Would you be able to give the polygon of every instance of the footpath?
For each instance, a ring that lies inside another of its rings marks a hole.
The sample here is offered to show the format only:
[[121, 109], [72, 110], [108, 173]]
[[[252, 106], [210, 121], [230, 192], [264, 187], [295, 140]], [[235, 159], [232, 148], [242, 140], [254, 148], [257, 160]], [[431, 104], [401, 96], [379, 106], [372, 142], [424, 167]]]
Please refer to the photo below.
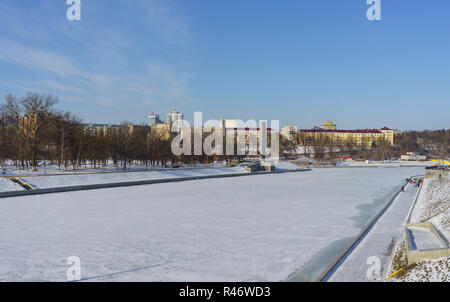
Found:
[[381, 268], [381, 277], [378, 281], [383, 281], [386, 277], [395, 252], [397, 243], [402, 239], [409, 214], [419, 191], [413, 184], [408, 184], [405, 188], [405, 192], [400, 192], [394, 201], [383, 215], [379, 219], [376, 223], [360, 240], [360, 241], [340, 263], [331, 271], [327, 275], [322, 281], [335, 282], [360, 282], [375, 281], [368, 278], [368, 273], [374, 270], [378, 264]]

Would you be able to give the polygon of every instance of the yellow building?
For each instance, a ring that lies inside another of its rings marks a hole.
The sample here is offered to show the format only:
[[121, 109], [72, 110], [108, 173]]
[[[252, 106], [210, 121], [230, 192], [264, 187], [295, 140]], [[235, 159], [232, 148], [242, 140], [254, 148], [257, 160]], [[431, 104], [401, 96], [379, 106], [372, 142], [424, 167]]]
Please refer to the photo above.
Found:
[[171, 125], [169, 124], [158, 124], [152, 127], [151, 128], [151, 132], [156, 135], [161, 139], [166, 140], [170, 140], [171, 138]]
[[19, 119], [19, 131], [21, 131], [25, 136], [34, 137], [35, 135], [38, 118], [37, 114], [33, 114], [31, 118], [27, 115], [26, 115]]
[[335, 130], [337, 129], [336, 124], [331, 121], [327, 121], [325, 122], [321, 125], [321, 129], [330, 130]]
[[336, 125], [331, 122], [325, 122], [322, 126], [322, 128], [307, 129], [303, 129], [299, 131], [300, 144], [307, 145], [320, 142], [326, 144], [328, 143], [334, 145], [346, 145], [348, 142], [358, 146], [370, 146], [374, 143], [376, 144], [385, 141], [392, 145], [394, 144], [394, 130], [385, 127], [381, 129], [370, 129], [344, 130], [336, 129]]

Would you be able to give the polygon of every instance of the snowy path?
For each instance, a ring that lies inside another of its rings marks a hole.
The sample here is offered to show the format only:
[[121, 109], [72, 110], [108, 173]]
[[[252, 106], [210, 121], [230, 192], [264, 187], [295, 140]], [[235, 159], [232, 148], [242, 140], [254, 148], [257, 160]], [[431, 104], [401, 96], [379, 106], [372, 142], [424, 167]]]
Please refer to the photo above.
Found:
[[369, 261], [369, 257], [378, 257], [382, 269], [381, 276], [385, 275], [391, 262], [392, 254], [395, 250], [392, 245], [392, 242], [397, 243], [403, 236], [408, 216], [416, 196], [418, 189], [409, 184], [405, 189], [405, 192], [401, 192], [392, 204], [376, 223], [366, 236], [358, 244], [351, 253], [335, 271], [327, 281], [336, 282], [364, 282], [368, 281], [367, 274], [368, 270], [374, 265]]
[[409, 231], [410, 231], [412, 235], [412, 239], [413, 247], [414, 247], [420, 250], [426, 249], [430, 249], [443, 248], [445, 247], [434, 234], [429, 231], [428, 229], [419, 227], [409, 227]]

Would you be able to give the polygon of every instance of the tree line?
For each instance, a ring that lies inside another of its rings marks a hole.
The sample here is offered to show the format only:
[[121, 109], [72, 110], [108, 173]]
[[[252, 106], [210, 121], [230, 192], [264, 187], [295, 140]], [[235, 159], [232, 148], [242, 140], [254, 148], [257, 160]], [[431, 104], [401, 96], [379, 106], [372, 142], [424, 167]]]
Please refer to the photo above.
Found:
[[[62, 170], [75, 169], [90, 167], [97, 168], [111, 165], [126, 169], [130, 164], [148, 167], [153, 166], [166, 166], [179, 164], [207, 164], [217, 161], [225, 161], [229, 163], [234, 159], [238, 161], [247, 155], [225, 155], [226, 143], [223, 144], [224, 155], [207, 155], [203, 152], [199, 155], [188, 156], [184, 155], [176, 156], [172, 153], [171, 146], [172, 140], [177, 133], [171, 133], [168, 137], [154, 131], [147, 125], [133, 125], [126, 121], [117, 126], [100, 129], [82, 123], [81, 119], [68, 112], [55, 110], [55, 105], [59, 103], [58, 98], [51, 95], [43, 95], [36, 93], [28, 93], [25, 97], [19, 98], [11, 95], [5, 96], [5, 101], [0, 107], [0, 163], [3, 167], [7, 164], [11, 164], [23, 170], [37, 170], [48, 165], [57, 166]], [[202, 143], [209, 134], [205, 132], [202, 136]], [[235, 137], [234, 146], [236, 151], [237, 145]]]
[[[126, 121], [115, 127], [107, 127], [102, 131], [83, 124], [81, 119], [69, 112], [55, 110], [55, 106], [59, 101], [57, 97], [35, 93], [29, 93], [20, 99], [12, 95], [6, 96], [0, 107], [0, 165], [12, 164], [23, 170], [37, 170], [41, 167], [48, 165], [58, 166], [61, 170], [76, 169], [87, 167], [97, 168], [110, 165], [126, 168], [131, 164], [145, 166], [166, 166], [178, 163], [189, 164], [207, 164], [216, 161], [238, 161], [249, 156], [248, 152], [242, 155], [210, 155], [205, 154], [188, 156], [184, 155], [176, 156], [172, 153], [171, 142], [175, 134], [171, 133], [169, 137], [161, 136], [146, 125], [133, 125]], [[407, 152], [415, 152], [438, 158], [449, 158], [450, 130], [405, 131], [395, 137], [393, 146], [388, 142], [381, 139], [369, 144], [357, 145], [352, 139], [338, 144], [325, 136], [310, 138], [306, 143], [300, 133], [292, 142], [281, 138], [279, 148], [281, 157], [287, 151], [292, 151], [300, 145], [304, 150], [304, 155], [319, 161], [335, 162], [338, 157], [350, 156], [356, 159], [369, 160], [382, 160], [400, 157]], [[237, 154], [237, 144], [236, 139], [233, 143]], [[203, 133], [203, 142], [209, 134]], [[224, 154], [227, 146], [224, 142]]]
[[362, 140], [361, 145], [351, 139], [340, 142], [333, 141], [328, 135], [318, 135], [314, 137], [309, 137], [302, 133], [297, 134], [293, 140], [281, 139], [280, 150], [282, 152], [286, 151], [291, 152], [300, 146], [304, 157], [313, 158], [318, 161], [335, 162], [340, 157], [351, 157], [355, 159], [380, 161], [381, 160], [399, 159], [401, 155], [409, 152], [413, 152], [433, 158], [448, 158], [450, 155], [450, 129], [439, 130], [405, 131], [395, 135], [394, 140], [394, 145], [383, 139], [378, 139], [371, 142]]
[[35, 93], [28, 93], [24, 98], [18, 98], [12, 95], [6, 96], [5, 101], [0, 108], [0, 164], [3, 166], [10, 163], [24, 170], [37, 170], [45, 165], [56, 165], [61, 169], [77, 169], [88, 166], [96, 168], [113, 164], [114, 166], [126, 168], [128, 164], [135, 163], [146, 166], [164, 165], [171, 160], [170, 141], [164, 140], [150, 132], [150, 127], [143, 125], [134, 126], [127, 122], [122, 123], [116, 127], [107, 127], [103, 132], [82, 123], [81, 119], [68, 112], [55, 110], [55, 105], [59, 102], [58, 98], [51, 95], [43, 95]]

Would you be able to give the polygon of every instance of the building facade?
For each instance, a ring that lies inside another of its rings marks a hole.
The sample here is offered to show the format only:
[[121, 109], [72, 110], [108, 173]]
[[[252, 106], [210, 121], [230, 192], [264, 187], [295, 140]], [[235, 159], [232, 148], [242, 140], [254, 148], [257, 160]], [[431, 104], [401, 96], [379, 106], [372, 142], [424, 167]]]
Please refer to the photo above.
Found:
[[155, 125], [160, 124], [163, 122], [160, 119], [159, 115], [154, 113], [151, 113], [149, 116], [149, 126], [152, 127], [157, 126]]
[[167, 114], [167, 118], [166, 123], [172, 126], [173, 123], [178, 122], [178, 126], [179, 124], [181, 127], [183, 120], [183, 114], [182, 114], [176, 110], [173, 110], [173, 111]]
[[169, 124], [163, 123], [161, 123], [151, 127], [151, 133], [157, 136], [161, 139], [166, 140], [170, 140], [171, 138], [171, 129]]
[[298, 136], [299, 130], [298, 126], [293, 125], [289, 125], [284, 127], [283, 127], [280, 132], [281, 137], [289, 141], [294, 142], [297, 140]]
[[299, 130], [299, 140], [301, 145], [310, 145], [318, 142], [329, 143], [335, 145], [345, 145], [349, 143], [359, 146], [370, 146], [375, 143], [377, 144], [383, 141], [387, 142], [392, 146], [394, 143], [394, 130], [386, 127], [379, 129], [368, 129], [346, 130], [337, 129], [336, 124], [330, 121], [323, 123], [321, 128], [316, 127], [312, 129], [303, 129]]
[[407, 154], [401, 155], [401, 160], [410, 161], [423, 161], [427, 159], [425, 155], [421, 155], [417, 153], [413, 152], [407, 152]]
[[219, 127], [222, 128], [237, 128], [239, 127], [238, 123], [238, 119], [220, 119], [219, 122]]
[[[193, 127], [185, 127], [181, 128], [181, 134], [183, 138], [190, 134], [192, 136], [195, 134], [202, 136], [204, 138], [217, 131], [221, 131], [223, 143], [232, 142], [236, 147], [238, 143], [245, 144], [243, 152], [248, 155], [256, 155], [260, 152], [259, 148], [261, 145], [264, 149], [266, 145], [271, 143], [272, 136], [280, 134], [274, 129], [270, 128], [266, 128], [267, 124], [263, 122], [259, 128], [254, 122], [246, 123], [237, 119], [220, 119], [218, 124], [213, 126]], [[270, 148], [266, 149], [262, 153], [270, 150]]]
[[113, 134], [116, 133], [119, 128], [123, 127], [127, 127], [129, 132], [133, 133], [134, 129], [134, 125], [130, 124], [126, 125], [103, 124], [83, 124], [84, 131], [85, 133], [89, 133], [94, 135], [96, 134], [105, 136], [109, 134]]
[[[180, 132], [181, 126], [183, 122], [183, 114], [177, 111], [176, 109], [171, 112], [167, 113], [167, 118], [166, 123], [160, 120], [160, 116], [154, 112], [149, 115], [149, 126], [151, 127], [151, 131], [156, 133], [162, 137], [170, 137], [171, 132]], [[178, 127], [173, 131], [172, 126], [176, 122], [178, 123]]]
[[336, 124], [334, 122], [330, 121], [328, 121], [324, 122], [321, 126], [321, 129], [330, 130], [336, 130], [337, 128]]

